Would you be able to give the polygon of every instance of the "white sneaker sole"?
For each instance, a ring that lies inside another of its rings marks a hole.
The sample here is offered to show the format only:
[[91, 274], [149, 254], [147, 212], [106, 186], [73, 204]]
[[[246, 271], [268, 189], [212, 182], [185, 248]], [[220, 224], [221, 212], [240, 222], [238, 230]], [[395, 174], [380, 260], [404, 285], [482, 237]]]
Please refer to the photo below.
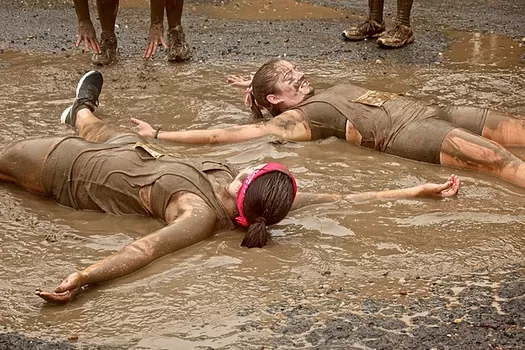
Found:
[[68, 124], [67, 121], [67, 119], [70, 113], [71, 113], [72, 105], [68, 107], [62, 112], [60, 119], [60, 122], [63, 124]]
[[[77, 85], [76, 92], [76, 98], [78, 98], [79, 90], [86, 78], [96, 72], [95, 69], [84, 74], [79, 81]], [[62, 113], [60, 117], [60, 122], [63, 124], [70, 124], [66, 122], [71, 111], [73, 105], [72, 105], [68, 107], [62, 112]]]

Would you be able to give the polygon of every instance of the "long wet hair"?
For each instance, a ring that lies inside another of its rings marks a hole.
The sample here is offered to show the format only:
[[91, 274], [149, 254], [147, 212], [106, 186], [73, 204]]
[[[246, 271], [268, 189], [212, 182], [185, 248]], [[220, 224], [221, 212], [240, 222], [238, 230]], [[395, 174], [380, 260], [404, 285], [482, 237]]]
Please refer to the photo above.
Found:
[[272, 171], [253, 180], [247, 189], [244, 199], [244, 214], [249, 225], [241, 245], [249, 248], [258, 247], [260, 248], [267, 244], [270, 236], [267, 227], [280, 221], [287, 215], [290, 210], [294, 200], [294, 189], [291, 177], [280, 171]]
[[251, 91], [249, 92], [252, 96], [252, 101], [250, 108], [255, 119], [259, 119], [264, 118], [260, 107], [266, 108], [273, 117], [281, 113], [280, 112], [277, 106], [270, 103], [267, 99], [267, 95], [278, 93], [276, 86], [276, 82], [278, 81], [279, 75], [283, 73], [281, 68], [279, 67], [279, 63], [283, 61], [282, 59], [272, 59], [261, 66], [257, 71], [253, 77], [251, 85]]

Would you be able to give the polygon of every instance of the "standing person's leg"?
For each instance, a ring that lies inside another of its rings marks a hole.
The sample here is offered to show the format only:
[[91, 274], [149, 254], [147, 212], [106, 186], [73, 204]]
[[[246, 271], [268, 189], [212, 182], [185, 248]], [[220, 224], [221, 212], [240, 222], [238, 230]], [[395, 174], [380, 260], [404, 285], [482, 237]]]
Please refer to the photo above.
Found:
[[168, 61], [183, 61], [191, 59], [191, 50], [185, 39], [185, 35], [181, 24], [181, 20], [183, 9], [184, 0], [166, 0], [166, 13], [168, 24]]
[[115, 26], [119, 4], [119, 0], [97, 0], [97, 8], [102, 31], [100, 44], [101, 52], [100, 54], [94, 54], [92, 58], [92, 63], [96, 65], [107, 65], [116, 60], [117, 50], [117, 40], [115, 32]]
[[143, 140], [139, 135], [127, 129], [107, 124], [94, 115], [93, 113], [99, 102], [99, 97], [103, 84], [103, 77], [101, 73], [97, 71], [90, 71], [81, 78], [77, 86], [75, 102], [62, 113], [61, 122], [78, 128], [79, 136], [90, 142], [103, 143], [110, 141], [117, 141], [116, 138], [122, 136], [131, 135], [138, 140]]
[[468, 131], [459, 128], [455, 128], [446, 135], [441, 146], [440, 159], [440, 163], [445, 166], [473, 170], [493, 175], [521, 187], [525, 187], [525, 163], [499, 144], [495, 142], [474, 134]]
[[369, 6], [369, 16], [365, 22], [357, 26], [344, 31], [343, 30], [343, 35], [346, 39], [356, 41], [363, 40], [366, 38], [375, 38], [381, 35], [385, 30], [385, 26], [383, 18], [383, 14], [384, 0], [368, 0]]
[[378, 39], [378, 44], [388, 48], [398, 48], [414, 42], [415, 38], [410, 23], [411, 7], [412, 9], [413, 0], [397, 0], [397, 13], [395, 21], [395, 26], [389, 31]]
[[469, 106], [449, 106], [442, 109], [444, 113], [444, 119], [461, 128], [466, 129], [476, 134], [496, 142], [503, 146], [525, 146], [525, 118], [515, 115], [486, 108], [473, 107]]
[[10, 144], [0, 152], [0, 181], [5, 181], [12, 182], [28, 190], [45, 195], [44, 184], [44, 176], [45, 162], [49, 154], [54, 148], [63, 138], [54, 137], [52, 138], [33, 139], [14, 142]]

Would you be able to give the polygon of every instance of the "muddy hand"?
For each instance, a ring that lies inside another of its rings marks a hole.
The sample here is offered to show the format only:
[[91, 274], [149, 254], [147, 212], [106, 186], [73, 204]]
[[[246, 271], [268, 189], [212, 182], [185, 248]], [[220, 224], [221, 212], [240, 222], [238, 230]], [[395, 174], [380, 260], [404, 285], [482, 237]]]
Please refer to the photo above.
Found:
[[420, 196], [448, 197], [456, 195], [460, 187], [460, 178], [456, 175], [451, 175], [448, 180], [448, 181], [443, 184], [435, 184], [431, 183], [422, 185]]
[[138, 129], [137, 133], [142, 136], [145, 137], [153, 137], [154, 133], [155, 133], [155, 129], [148, 123], [139, 119], [133, 118], [129, 119], [133, 125], [134, 123]]
[[459, 177], [456, 175], [451, 175], [448, 180], [444, 185], [449, 187], [443, 189], [439, 194], [443, 197], [448, 197], [453, 196], [457, 194], [461, 184]]
[[240, 76], [232, 75], [227, 78], [228, 83], [231, 85], [231, 86], [241, 88], [246, 88], [250, 86], [252, 81], [252, 78], [248, 79], [245, 78]]
[[144, 59], [148, 59], [156, 53], [159, 44], [161, 44], [165, 49], [169, 48], [165, 41], [163, 34], [164, 30], [162, 26], [152, 26], [149, 33], [148, 42], [144, 51]]
[[35, 290], [35, 294], [37, 295], [46, 301], [52, 303], [65, 303], [71, 300], [81, 291], [82, 283], [80, 274], [76, 272], [70, 275], [56, 288], [54, 292], [46, 292], [40, 289]]
[[85, 44], [85, 51], [88, 52], [90, 51], [90, 46], [94, 52], [100, 54], [101, 52], [100, 46], [98, 41], [96, 37], [96, 33], [93, 25], [91, 21], [83, 21], [79, 22], [77, 32], [77, 40], [75, 44], [76, 47], [79, 47], [83, 40]]

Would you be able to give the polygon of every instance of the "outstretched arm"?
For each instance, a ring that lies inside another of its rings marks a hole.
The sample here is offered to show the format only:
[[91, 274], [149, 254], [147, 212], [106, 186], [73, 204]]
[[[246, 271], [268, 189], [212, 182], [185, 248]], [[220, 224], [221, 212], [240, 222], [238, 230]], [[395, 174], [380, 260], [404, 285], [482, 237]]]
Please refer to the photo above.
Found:
[[57, 303], [62, 303], [70, 301], [81, 291], [83, 286], [98, 284], [116, 279], [134, 272], [148, 265], [162, 256], [194, 244], [205, 239], [213, 234], [216, 220], [216, 215], [208, 205], [200, 198], [192, 194], [188, 194], [179, 197], [177, 201], [170, 204], [166, 212], [167, 221], [172, 223], [129, 244], [114, 254], [92, 265], [81, 271], [75, 272], [70, 275], [52, 292], [37, 290], [36, 294], [48, 302]]
[[228, 128], [218, 129], [174, 131], [155, 130], [149, 123], [135, 118], [131, 118], [131, 123], [136, 125], [139, 135], [146, 137], [155, 137], [161, 140], [191, 144], [209, 144], [232, 143], [242, 142], [259, 138], [266, 136], [276, 136], [286, 140], [303, 141], [310, 140], [311, 136], [309, 126], [302, 116], [299, 111], [289, 110], [266, 122], [254, 124], [236, 126]]
[[298, 193], [291, 210], [293, 210], [310, 205], [334, 202], [341, 200], [354, 201], [361, 201], [373, 199], [397, 199], [423, 197], [435, 197], [439, 198], [450, 197], [456, 195], [460, 187], [460, 181], [459, 177], [455, 175], [451, 175], [445, 183], [441, 184], [429, 183], [407, 188], [391, 190], [367, 192], [343, 195], [341, 194], [327, 194], [305, 193]]

